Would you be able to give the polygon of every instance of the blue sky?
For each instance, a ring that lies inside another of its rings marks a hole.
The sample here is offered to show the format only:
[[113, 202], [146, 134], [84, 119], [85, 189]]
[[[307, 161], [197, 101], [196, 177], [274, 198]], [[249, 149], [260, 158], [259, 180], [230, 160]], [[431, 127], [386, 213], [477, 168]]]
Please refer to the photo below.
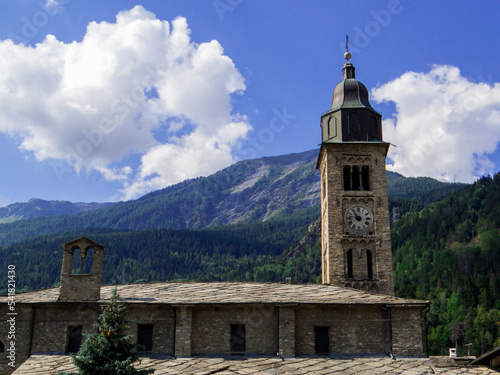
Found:
[[340, 81], [346, 32], [350, 37], [350, 48], [357, 78], [370, 89], [372, 105], [383, 114], [384, 139], [392, 143], [388, 168], [409, 176], [430, 176], [445, 181], [472, 181], [479, 176], [500, 170], [500, 81], [499, 2], [368, 1], [230, 0], [129, 1], [23, 0], [3, 2], [0, 17], [0, 142], [1, 162], [0, 206], [36, 198], [79, 202], [127, 200], [186, 179], [207, 175], [243, 159], [306, 151], [317, 147], [320, 141], [319, 118], [329, 109], [334, 85]]

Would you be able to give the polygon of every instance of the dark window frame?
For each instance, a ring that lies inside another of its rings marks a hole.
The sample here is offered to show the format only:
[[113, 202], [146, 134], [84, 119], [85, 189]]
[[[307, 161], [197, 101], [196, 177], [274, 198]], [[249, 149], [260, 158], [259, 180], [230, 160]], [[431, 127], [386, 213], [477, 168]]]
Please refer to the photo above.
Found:
[[83, 326], [81, 325], [69, 325], [67, 328], [67, 340], [66, 353], [71, 354], [71, 353], [76, 354], [79, 350], [81, 346], [82, 342], [82, 334]]
[[367, 276], [369, 280], [372, 280], [373, 278], [373, 259], [372, 252], [369, 250], [366, 251], [367, 263]]
[[315, 355], [331, 355], [330, 348], [330, 326], [314, 326], [314, 335]]
[[145, 352], [150, 352], [153, 350], [153, 346], [154, 328], [153, 324], [138, 324], [137, 331], [137, 339], [138, 351]]
[[246, 329], [245, 324], [239, 324], [231, 324], [230, 329], [230, 350], [231, 354], [236, 355], [242, 355], [246, 353]]
[[343, 180], [343, 191], [370, 191], [370, 167], [367, 165], [344, 165], [342, 170]]
[[352, 249], [348, 249], [346, 254], [347, 260], [347, 278], [351, 279], [354, 278], [353, 273], [353, 251]]

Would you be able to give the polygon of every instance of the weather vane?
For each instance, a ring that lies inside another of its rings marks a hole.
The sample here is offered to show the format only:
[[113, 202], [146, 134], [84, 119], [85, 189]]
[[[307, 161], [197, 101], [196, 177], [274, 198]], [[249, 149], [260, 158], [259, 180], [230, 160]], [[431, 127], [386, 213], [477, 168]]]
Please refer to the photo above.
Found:
[[344, 57], [349, 63], [349, 61], [352, 56], [350, 52], [349, 51], [348, 45], [349, 39], [348, 34], [346, 34], [346, 52], [344, 53]]

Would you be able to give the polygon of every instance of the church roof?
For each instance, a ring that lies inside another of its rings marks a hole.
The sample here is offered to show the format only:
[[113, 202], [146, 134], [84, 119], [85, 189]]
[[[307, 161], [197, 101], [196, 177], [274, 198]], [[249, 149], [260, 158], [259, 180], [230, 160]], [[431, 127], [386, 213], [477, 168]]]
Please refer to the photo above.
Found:
[[99, 248], [105, 249], [105, 246], [97, 242], [87, 238], [88, 237], [81, 237], [62, 244], [61, 246], [64, 248], [70, 247], [72, 246], [76, 246], [82, 243], [86, 243], [88, 248], [89, 246], [93, 246]]
[[[467, 367], [455, 365], [451, 366], [442, 366], [436, 361], [436, 357], [426, 358], [398, 358], [365, 356], [357, 357], [299, 357], [282, 360], [276, 357], [205, 357], [175, 358], [164, 355], [154, 355], [140, 358], [140, 362], [134, 364], [137, 369], [156, 369], [155, 374], [192, 374], [207, 375], [216, 373], [220, 375], [241, 374], [326, 374], [415, 374], [429, 374], [433, 373], [446, 375], [466, 374], [487, 375], [496, 374], [497, 370], [482, 366]], [[71, 357], [67, 355], [33, 355], [15, 371], [13, 375], [51, 375], [63, 371], [76, 371], [71, 361]]]
[[[319, 284], [257, 283], [235, 282], [174, 282], [170, 283], [154, 283], [101, 286], [101, 302], [106, 302], [111, 298], [112, 290], [116, 287], [121, 301], [131, 303], [170, 304], [174, 305], [205, 304], [249, 304], [253, 303], [266, 304], [331, 304], [354, 305], [372, 304], [387, 305], [426, 305], [429, 301], [411, 300], [385, 295], [370, 293], [355, 289]], [[52, 303], [57, 302], [59, 294], [59, 288], [52, 288], [43, 290], [17, 294], [15, 303]], [[8, 301], [6, 296], [0, 297], [0, 303]]]

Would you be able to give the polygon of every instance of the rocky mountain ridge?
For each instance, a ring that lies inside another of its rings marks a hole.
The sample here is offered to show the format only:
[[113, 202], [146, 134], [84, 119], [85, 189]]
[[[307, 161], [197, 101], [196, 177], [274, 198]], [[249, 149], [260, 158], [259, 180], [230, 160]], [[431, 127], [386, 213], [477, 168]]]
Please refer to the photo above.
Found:
[[[89, 228], [101, 228], [127, 230], [158, 229], [199, 229], [209, 227], [260, 222], [287, 217], [306, 209], [317, 207], [319, 213], [320, 189], [320, 176], [315, 171], [318, 149], [306, 152], [241, 161], [209, 176], [188, 180], [148, 194], [136, 200], [111, 204], [94, 204], [80, 205], [69, 202], [53, 202], [34, 200], [24, 204], [15, 204], [0, 210], [0, 246], [39, 235], [47, 235], [69, 230]], [[401, 206], [414, 202], [421, 204], [437, 200], [463, 187], [463, 184], [447, 184], [428, 178], [408, 178], [388, 171], [389, 196], [397, 197]]]

